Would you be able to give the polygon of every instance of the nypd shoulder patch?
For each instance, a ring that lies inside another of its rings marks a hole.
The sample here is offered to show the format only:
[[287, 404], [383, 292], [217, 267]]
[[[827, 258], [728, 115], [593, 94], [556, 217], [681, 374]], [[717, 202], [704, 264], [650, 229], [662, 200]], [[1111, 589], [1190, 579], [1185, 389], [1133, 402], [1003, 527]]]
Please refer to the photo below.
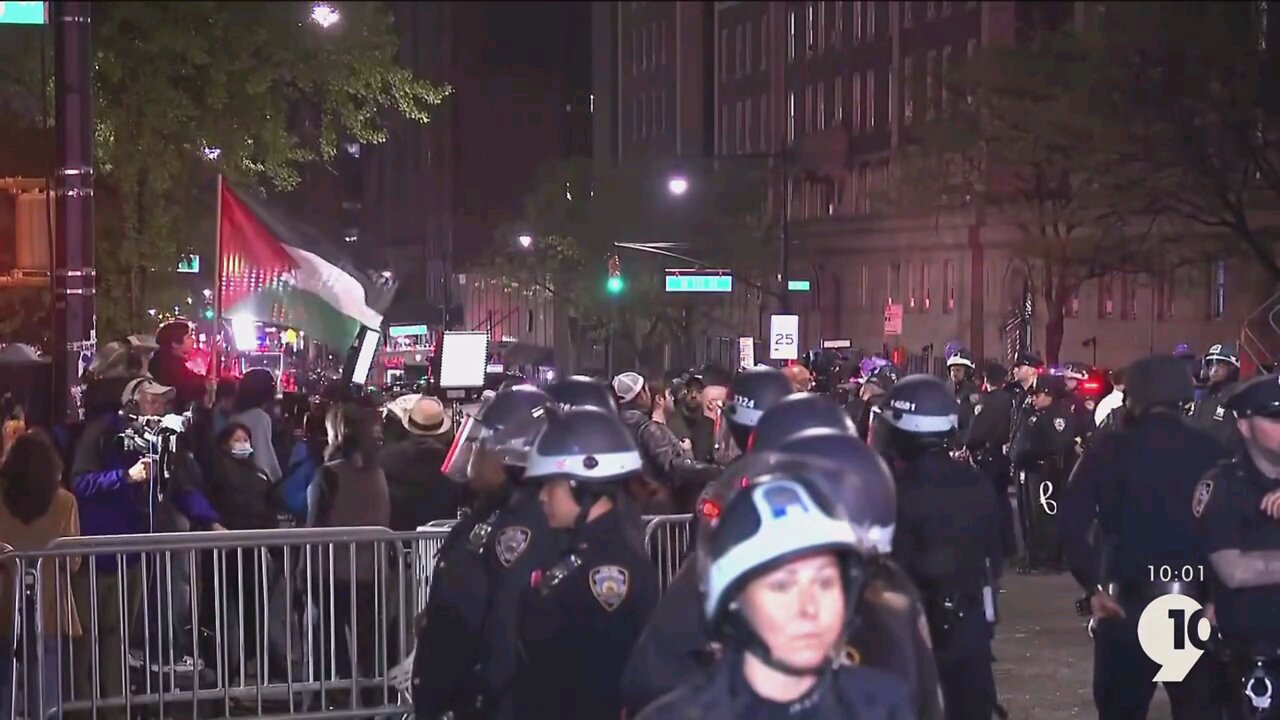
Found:
[[1197, 518], [1201, 517], [1210, 499], [1214, 483], [1209, 479], [1204, 479], [1197, 484], [1194, 494], [1192, 507], [1193, 515]]
[[1064, 432], [1066, 425], [1065, 418], [1055, 418], [1053, 421], [1053, 425], [1055, 429], [1059, 432]]
[[627, 570], [614, 564], [593, 568], [588, 575], [589, 584], [591, 591], [597, 600], [606, 610], [611, 612], [617, 609], [625, 599], [628, 592], [629, 574]]
[[527, 549], [531, 539], [531, 532], [528, 528], [521, 526], [511, 526], [500, 531], [495, 542], [495, 554], [504, 567], [510, 567]]

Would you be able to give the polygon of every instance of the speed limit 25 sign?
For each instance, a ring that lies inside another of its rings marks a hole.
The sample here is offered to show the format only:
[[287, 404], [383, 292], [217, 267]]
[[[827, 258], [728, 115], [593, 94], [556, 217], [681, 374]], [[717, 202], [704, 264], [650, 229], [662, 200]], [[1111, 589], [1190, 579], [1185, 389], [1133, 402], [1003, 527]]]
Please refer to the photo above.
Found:
[[770, 359], [777, 360], [797, 360], [799, 356], [799, 315], [772, 315], [770, 323]]

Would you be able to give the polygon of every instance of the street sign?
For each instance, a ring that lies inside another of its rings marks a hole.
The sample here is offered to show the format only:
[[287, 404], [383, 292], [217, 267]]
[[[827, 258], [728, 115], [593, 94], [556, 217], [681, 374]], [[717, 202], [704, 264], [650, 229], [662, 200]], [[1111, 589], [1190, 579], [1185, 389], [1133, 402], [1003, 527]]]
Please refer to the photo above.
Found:
[[189, 254], [180, 256], [177, 268], [177, 273], [195, 274], [200, 272], [200, 256]]
[[772, 315], [770, 322], [770, 359], [777, 360], [797, 360], [799, 356], [799, 315]]
[[731, 274], [697, 273], [684, 273], [674, 274], [669, 272], [666, 276], [665, 292], [672, 293], [731, 293], [733, 289], [733, 278]]
[[392, 338], [429, 335], [430, 331], [427, 325], [423, 324], [417, 324], [415, 325], [393, 325], [388, 328], [388, 336]]
[[884, 335], [901, 335], [903, 324], [903, 305], [898, 305], [890, 304], [885, 306], [884, 315]]
[[830, 340], [824, 340], [822, 343], [822, 349], [847, 349], [852, 347], [852, 341], [849, 339], [834, 339]]
[[811, 282], [808, 280], [788, 280], [787, 285], [787, 290], [793, 292], [809, 292], [811, 288]]
[[748, 368], [755, 366], [755, 343], [753, 337], [739, 337], [739, 367]]
[[47, 2], [0, 2], [0, 25], [42, 25], [47, 23]]

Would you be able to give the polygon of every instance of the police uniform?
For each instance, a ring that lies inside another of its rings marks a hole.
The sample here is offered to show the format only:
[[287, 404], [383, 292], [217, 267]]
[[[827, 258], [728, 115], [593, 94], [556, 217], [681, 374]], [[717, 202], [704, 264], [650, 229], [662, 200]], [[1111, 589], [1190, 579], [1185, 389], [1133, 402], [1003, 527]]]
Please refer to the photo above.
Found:
[[[656, 604], [659, 590], [657, 572], [643, 545], [643, 528], [639, 516], [631, 512], [621, 493], [625, 482], [642, 472], [643, 464], [634, 440], [616, 417], [590, 407], [550, 413], [547, 426], [533, 447], [524, 481], [539, 484], [565, 479], [581, 509], [567, 551], [553, 564], [534, 572], [521, 597], [517, 614], [520, 640], [519, 666], [513, 684], [513, 717], [588, 720], [619, 718], [622, 708], [620, 680], [628, 656]], [[589, 513], [608, 497], [614, 504], [592, 520]]]
[[974, 407], [975, 417], [962, 441], [973, 463], [991, 482], [997, 497], [1004, 558], [1015, 556], [1018, 550], [1013, 508], [1008, 498], [1012, 478], [1011, 467], [1005, 448], [1009, 444], [1015, 400], [1015, 391], [1000, 384], [1005, 371], [995, 367], [988, 369], [987, 374], [991, 388], [981, 395], [979, 403]]
[[[1192, 501], [1193, 512], [1199, 517], [1205, 548], [1215, 569], [1213, 595], [1218, 630], [1223, 640], [1234, 685], [1236, 705], [1229, 714], [1232, 719], [1250, 717], [1274, 718], [1273, 714], [1252, 713], [1267, 706], [1274, 714], [1280, 703], [1280, 603], [1280, 584], [1229, 583], [1229, 570], [1220, 554], [1237, 551], [1247, 556], [1254, 553], [1280, 554], [1280, 521], [1265, 515], [1260, 508], [1263, 497], [1280, 488], [1280, 479], [1267, 477], [1244, 451], [1230, 460], [1220, 464], [1197, 485]], [[1264, 375], [1245, 383], [1227, 401], [1227, 409], [1240, 417], [1280, 418], [1280, 376]]]
[[[1100, 718], [1144, 718], [1156, 688], [1151, 681], [1159, 667], [1145, 655], [1138, 638], [1138, 622], [1147, 603], [1159, 596], [1171, 593], [1189, 595], [1204, 603], [1207, 599], [1204, 572], [1207, 563], [1189, 499], [1201, 478], [1223, 458], [1224, 452], [1214, 439], [1185, 421], [1178, 409], [1193, 393], [1192, 384], [1180, 362], [1170, 356], [1153, 356], [1134, 363], [1127, 372], [1126, 401], [1136, 414], [1124, 429], [1100, 434], [1084, 454], [1061, 497], [1059, 521], [1065, 557], [1075, 578], [1090, 594], [1103, 590], [1121, 606], [1126, 617], [1099, 618], [1095, 623], [1093, 694]], [[1211, 668], [1204, 658], [1182, 682], [1165, 684], [1175, 718], [1207, 718], [1213, 715]], [[1089, 538], [1096, 523], [1096, 539]]]
[[533, 567], [541, 567], [558, 556], [562, 540], [550, 531], [535, 493], [512, 485], [522, 473], [528, 446], [540, 425], [541, 410], [551, 399], [531, 385], [502, 389], [459, 428], [452, 456], [468, 461], [446, 464], [445, 474], [453, 479], [466, 479], [471, 472], [470, 461], [476, 452], [490, 452], [501, 464], [508, 482], [498, 491], [481, 493], [449, 532], [437, 554], [425, 616], [425, 624], [418, 636], [414, 660], [413, 695], [416, 717], [433, 719], [452, 713], [454, 718], [509, 718], [508, 694], [515, 663], [516, 636], [512, 621], [514, 609]]
[[1018, 509], [1022, 525], [1025, 556], [1021, 571], [1052, 568], [1059, 562], [1059, 547], [1055, 517], [1057, 508], [1056, 493], [1065, 481], [1074, 463], [1075, 453], [1075, 438], [1074, 421], [1069, 407], [1062, 399], [1066, 390], [1061, 377], [1049, 376], [1041, 379], [1039, 387], [1034, 389], [1034, 395], [1047, 394], [1054, 398], [1054, 403], [1039, 411], [1029, 404], [1011, 441], [1010, 456], [1018, 482]]
[[1232, 342], [1212, 345], [1204, 358], [1205, 367], [1215, 363], [1223, 363], [1232, 367], [1233, 371], [1226, 382], [1209, 383], [1191, 407], [1190, 416], [1194, 422], [1215, 437], [1230, 451], [1234, 452], [1242, 448], [1242, 441], [1235, 423], [1236, 416], [1223, 402], [1231, 396], [1237, 384], [1240, 364], [1237, 347]]
[[898, 494], [898, 519], [892, 555], [918, 586], [923, 596], [944, 693], [947, 717], [953, 720], [991, 717], [997, 705], [991, 646], [994, 617], [993, 574], [1000, 569], [1002, 552], [995, 496], [989, 483], [976, 469], [952, 459], [945, 449], [957, 426], [957, 403], [942, 382], [929, 375], [904, 377], [887, 395], [879, 414], [891, 435], [887, 445], [895, 459]]

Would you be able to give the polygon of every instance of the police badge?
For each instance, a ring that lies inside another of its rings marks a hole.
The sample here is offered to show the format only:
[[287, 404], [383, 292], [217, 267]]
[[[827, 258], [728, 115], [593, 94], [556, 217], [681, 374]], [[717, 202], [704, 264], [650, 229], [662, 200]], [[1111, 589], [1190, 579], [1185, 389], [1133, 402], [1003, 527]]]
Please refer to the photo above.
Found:
[[589, 583], [592, 593], [604, 608], [610, 612], [618, 608], [625, 599], [628, 591], [629, 574], [627, 570], [615, 565], [595, 567], [589, 574]]
[[1059, 432], [1063, 432], [1065, 429], [1065, 419], [1061, 418], [1055, 418], [1053, 421], [1054, 428]]
[[1194, 515], [1197, 519], [1201, 516], [1210, 498], [1213, 487], [1213, 481], [1206, 479], [1198, 483], [1195, 490], [1192, 509]]
[[523, 553], [527, 548], [531, 538], [531, 533], [528, 528], [520, 526], [512, 526], [503, 529], [499, 534], [495, 543], [495, 551], [498, 558], [504, 567], [510, 567]]

